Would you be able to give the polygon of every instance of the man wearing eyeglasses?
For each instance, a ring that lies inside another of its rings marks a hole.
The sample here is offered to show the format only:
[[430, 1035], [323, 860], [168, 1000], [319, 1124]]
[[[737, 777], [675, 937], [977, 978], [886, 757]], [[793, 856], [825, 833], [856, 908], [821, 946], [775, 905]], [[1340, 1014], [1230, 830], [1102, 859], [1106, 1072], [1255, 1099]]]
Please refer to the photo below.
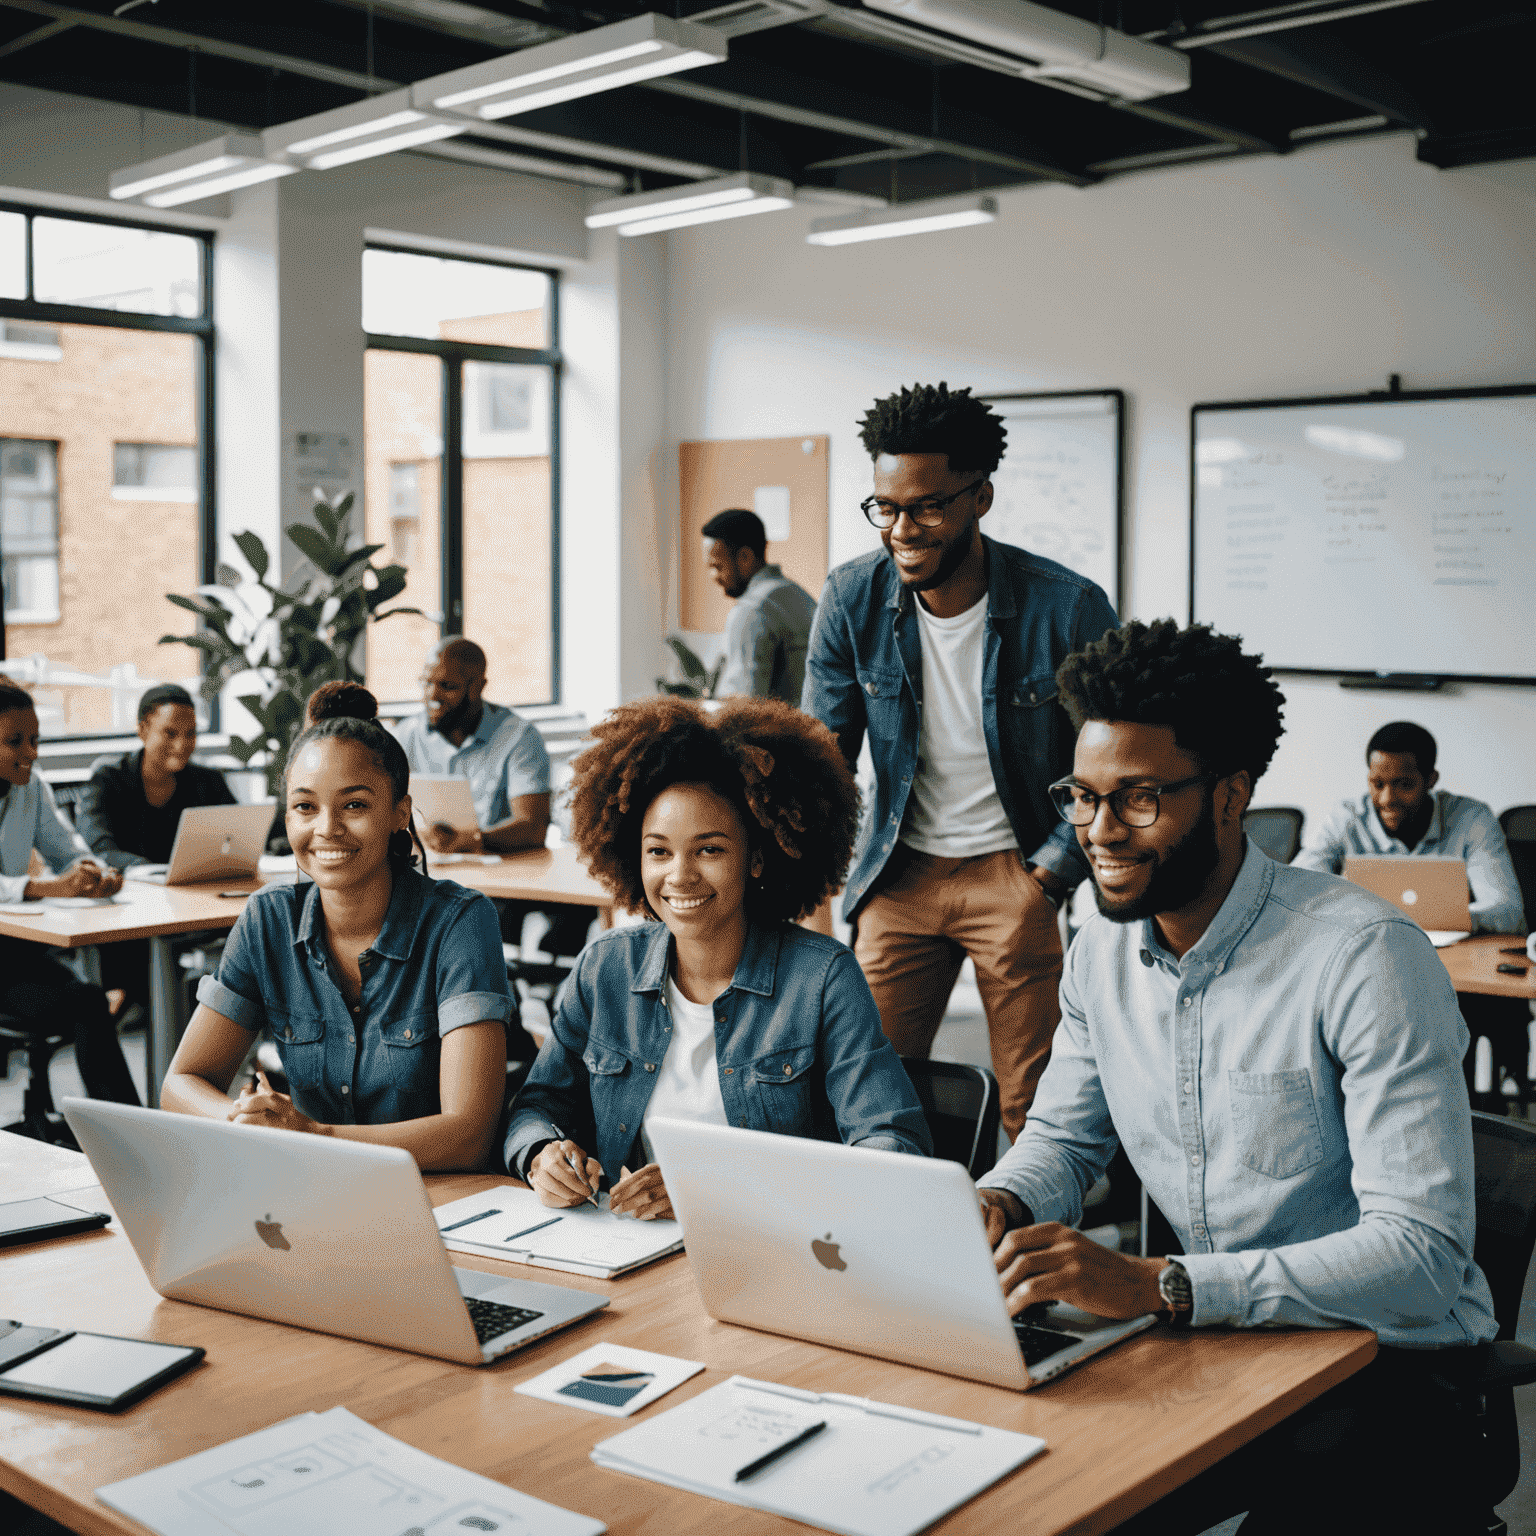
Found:
[[[1449, 978], [1423, 931], [1379, 897], [1328, 875], [1275, 863], [1243, 835], [1242, 816], [1280, 738], [1283, 697], [1268, 671], [1234, 639], [1169, 621], [1128, 625], [1066, 660], [1057, 678], [1078, 733], [1073, 770], [1051, 792], [1091, 864], [1099, 913], [1074, 940], [1061, 990], [1062, 1021], [1024, 1133], [978, 1188], [1009, 1312], [1057, 1300], [1112, 1318], [1162, 1311], [1175, 1327], [1357, 1327], [1375, 1331], [1379, 1352], [1365, 1368], [1121, 1527], [1126, 1536], [1191, 1536], [1246, 1510], [1253, 1530], [1466, 1532], [1478, 1481], [1480, 1431], [1455, 1394], [1477, 1378], [1481, 1345], [1497, 1332], [1489, 1286], [1473, 1259], [1475, 1212], [1471, 1121], [1460, 1063], [1467, 1038]], [[1132, 1257], [1100, 1247], [1077, 1231], [1083, 1199], [1120, 1144], [1183, 1247], [1177, 1257]]]
[[867, 737], [876, 776], [873, 803], [845, 890], [843, 916], [856, 924], [855, 951], [879, 1006], [884, 1030], [902, 1056], [927, 1057], [964, 957], [973, 959], [1009, 1138], [1021, 1129], [1057, 1023], [1061, 952], [1055, 908], [1088, 871], [1081, 852], [1049, 801], [1048, 786], [1070, 768], [1073, 733], [1056, 700], [1055, 670], [1065, 656], [1118, 622], [1101, 588], [1054, 562], [982, 536], [978, 525], [992, 504], [991, 474], [1002, 458], [1006, 435], [1001, 419], [968, 390], [917, 385], [876, 403], [863, 420], [861, 438], [874, 463], [874, 493], [861, 506], [883, 547], [833, 570], [823, 590], [812, 631], [802, 707], [832, 728], [851, 766]]

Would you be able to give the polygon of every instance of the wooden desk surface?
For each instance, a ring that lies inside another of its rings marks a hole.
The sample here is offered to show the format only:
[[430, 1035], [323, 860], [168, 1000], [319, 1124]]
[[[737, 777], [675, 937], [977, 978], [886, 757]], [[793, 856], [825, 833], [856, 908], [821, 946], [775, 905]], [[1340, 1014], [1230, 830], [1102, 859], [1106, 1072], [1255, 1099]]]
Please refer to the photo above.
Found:
[[[1507, 935], [1481, 935], [1441, 948], [1437, 952], [1451, 977], [1457, 992], [1536, 999], [1536, 967], [1525, 957], [1523, 936]], [[1525, 967], [1525, 976], [1499, 974], [1495, 969], [1500, 962]], [[1519, 948], [1519, 954], [1502, 954], [1502, 950]]]
[[611, 914], [614, 897], [586, 871], [574, 847], [564, 845], [505, 856], [496, 866], [473, 863], [436, 864], [428, 854], [429, 867], [435, 878], [453, 880], [497, 898], [590, 906]]
[[[624, 1423], [514, 1395], [512, 1387], [596, 1342], [619, 1343], [705, 1361], [708, 1369], [640, 1415], [658, 1413], [736, 1372], [813, 1389], [852, 1392], [1042, 1436], [1049, 1450], [933, 1528], [950, 1536], [1014, 1529], [1037, 1535], [1104, 1532], [1366, 1364], [1375, 1353], [1374, 1335], [1360, 1331], [1172, 1333], [1159, 1327], [1036, 1393], [1019, 1394], [713, 1321], [704, 1313], [683, 1254], [611, 1283], [453, 1254], [460, 1265], [611, 1295], [608, 1311], [490, 1366], [476, 1369], [161, 1299], [150, 1287], [117, 1223], [103, 1231], [0, 1252], [4, 1312], [21, 1320], [204, 1346], [207, 1362], [119, 1416], [0, 1397], [0, 1486], [86, 1536], [143, 1531], [94, 1499], [94, 1489], [261, 1428], [293, 1414], [341, 1405], [409, 1444], [539, 1497], [603, 1520], [617, 1536], [716, 1536], [727, 1521], [734, 1536], [790, 1536], [802, 1526], [592, 1466], [589, 1449]], [[86, 1160], [0, 1133], [0, 1170], [11, 1198], [41, 1192], [48, 1181], [92, 1182]], [[437, 1204], [505, 1179], [451, 1174], [427, 1181]]]
[[38, 905], [38, 916], [0, 912], [0, 934], [59, 947], [70, 947], [230, 928], [245, 905], [241, 900], [219, 897], [219, 891], [255, 891], [261, 887], [260, 880], [224, 880], [206, 884], [170, 887], [125, 880], [120, 899], [109, 906], [62, 908]]

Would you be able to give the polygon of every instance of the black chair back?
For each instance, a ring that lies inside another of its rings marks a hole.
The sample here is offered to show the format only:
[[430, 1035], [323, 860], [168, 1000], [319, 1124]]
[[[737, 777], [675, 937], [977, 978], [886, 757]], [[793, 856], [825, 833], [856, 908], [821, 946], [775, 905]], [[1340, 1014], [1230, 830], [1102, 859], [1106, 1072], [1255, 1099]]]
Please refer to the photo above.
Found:
[[1536, 804], [1510, 807], [1500, 814], [1499, 821], [1504, 834], [1521, 893], [1527, 925], [1536, 925]]
[[935, 1156], [964, 1165], [974, 1179], [991, 1170], [996, 1161], [1000, 1116], [1000, 1095], [996, 1079], [988, 1069], [969, 1065], [903, 1057], [903, 1064], [921, 1103], [933, 1139]]
[[1283, 864], [1290, 863], [1300, 847], [1304, 817], [1303, 811], [1297, 808], [1280, 806], [1251, 809], [1243, 815], [1243, 830], [1270, 857]]
[[1476, 1112], [1472, 1113], [1476, 1188], [1476, 1233], [1474, 1257], [1487, 1278], [1492, 1292], [1500, 1339], [1514, 1339], [1527, 1272], [1536, 1243], [1536, 1126], [1525, 1121]]

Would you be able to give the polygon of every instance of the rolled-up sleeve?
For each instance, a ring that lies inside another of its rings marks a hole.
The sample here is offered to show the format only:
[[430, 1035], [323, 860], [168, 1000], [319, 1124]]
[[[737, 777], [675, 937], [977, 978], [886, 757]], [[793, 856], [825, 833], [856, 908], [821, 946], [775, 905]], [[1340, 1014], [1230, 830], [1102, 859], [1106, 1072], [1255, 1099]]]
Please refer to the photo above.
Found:
[[1348, 850], [1348, 831], [1351, 823], [1358, 819], [1354, 807], [1347, 803], [1334, 808], [1316, 829], [1307, 833], [1301, 848], [1292, 861], [1295, 867], [1315, 870], [1324, 873], [1337, 874], [1341, 872], [1344, 858]]
[[262, 930], [262, 903], [253, 899], [246, 906], [230, 932], [216, 976], [203, 976], [197, 987], [197, 1001], [245, 1030], [255, 1033], [267, 1026], [267, 1014], [263, 978], [275, 963], [266, 956], [267, 947]]
[[551, 783], [551, 768], [547, 750], [538, 729], [526, 721], [523, 728], [509, 750], [505, 767], [505, 790], [509, 805], [516, 797], [550, 792]]
[[477, 893], [454, 919], [438, 948], [436, 972], [437, 1017], [440, 1036], [468, 1024], [491, 1021], [509, 1024], [514, 1011], [496, 912], [489, 899]]
[[1526, 926], [1522, 895], [1502, 829], [1491, 811], [1485, 806], [1475, 805], [1468, 812], [1469, 823], [1465, 835], [1465, 853], [1471, 898], [1470, 908], [1473, 933], [1525, 934]]

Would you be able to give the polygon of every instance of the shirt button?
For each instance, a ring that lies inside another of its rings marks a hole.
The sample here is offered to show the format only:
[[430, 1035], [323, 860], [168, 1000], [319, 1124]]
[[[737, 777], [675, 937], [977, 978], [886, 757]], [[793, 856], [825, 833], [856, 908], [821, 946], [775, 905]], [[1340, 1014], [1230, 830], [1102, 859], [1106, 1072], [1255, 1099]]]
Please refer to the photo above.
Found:
[[791, 1065], [786, 1063], [783, 1070], [784, 1070], [785, 1075], [791, 1075], [792, 1071]]
[[1201, 1157], [1198, 1155], [1192, 1155], [1190, 1159], [1191, 1165], [1197, 1167], [1201, 1165]]
[[1193, 997], [1187, 996], [1183, 999], [1183, 1006], [1187, 1008], [1191, 1006], [1193, 1001]]
[[348, 1039], [348, 1044], [355, 1044], [355, 1036], [349, 1034]]
[[408, 1028], [404, 1032], [404, 1038], [408, 1040], [413, 1037], [413, 1031]]
[[734, 1069], [728, 1068], [724, 1068], [724, 1075], [731, 1075]]
[[625, 1132], [627, 1130], [627, 1126], [621, 1123], [618, 1129], [622, 1132]]
[[648, 1072], [655, 1072], [655, 1067], [654, 1063], [647, 1062], [644, 1069]]
[[349, 1087], [343, 1084], [341, 1091], [343, 1095], [347, 1095], [349, 1092]]
[[1197, 1225], [1194, 1229], [1195, 1235], [1199, 1237], [1204, 1238], [1206, 1234], [1206, 1229], [1202, 1226]]
[[1192, 1082], [1189, 1080], [1185, 1080], [1182, 1085], [1184, 1093], [1189, 1094], [1193, 1092]]

